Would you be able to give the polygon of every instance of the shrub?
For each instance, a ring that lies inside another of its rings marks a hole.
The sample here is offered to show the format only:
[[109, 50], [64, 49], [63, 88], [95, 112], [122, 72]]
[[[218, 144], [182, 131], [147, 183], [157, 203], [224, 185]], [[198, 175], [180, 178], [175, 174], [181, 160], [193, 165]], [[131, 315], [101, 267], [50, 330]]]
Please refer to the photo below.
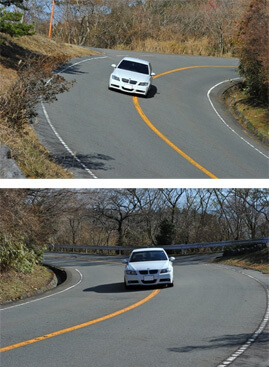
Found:
[[33, 30], [34, 26], [33, 24], [28, 25], [20, 21], [22, 20], [23, 14], [19, 12], [15, 11], [16, 12], [9, 12], [5, 10], [2, 8], [0, 8], [0, 32], [6, 33], [12, 36], [12, 37], [16, 37], [26, 35], [30, 35], [35, 34]]
[[61, 76], [52, 72], [58, 65], [66, 61], [66, 60], [60, 57], [28, 57], [24, 62], [20, 62], [20, 67], [18, 73], [18, 79], [9, 89], [4, 95], [0, 96], [0, 117], [6, 122], [8, 126], [19, 129], [26, 123], [30, 121], [36, 116], [35, 107], [40, 100], [41, 97], [44, 102], [52, 102], [57, 99], [57, 94], [69, 90], [73, 83], [72, 82], [68, 82]]
[[41, 260], [42, 255], [42, 251], [34, 251], [34, 249], [27, 248], [23, 241], [17, 241], [13, 243], [12, 239], [8, 240], [3, 236], [0, 240], [0, 271], [3, 272], [13, 269], [19, 272], [26, 273], [30, 273], [33, 271], [33, 267]]

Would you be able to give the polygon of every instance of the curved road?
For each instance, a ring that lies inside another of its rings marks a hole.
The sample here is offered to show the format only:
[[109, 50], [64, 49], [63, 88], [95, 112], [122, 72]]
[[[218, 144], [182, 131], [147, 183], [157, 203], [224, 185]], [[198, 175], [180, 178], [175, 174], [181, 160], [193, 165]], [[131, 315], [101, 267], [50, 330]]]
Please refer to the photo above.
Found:
[[[39, 113], [39, 124], [35, 127], [41, 141], [63, 165], [73, 171], [76, 178], [201, 178], [268, 178], [268, 150], [258, 142], [254, 141], [235, 121], [220, 102], [221, 92], [231, 84], [231, 80], [238, 78], [237, 68], [238, 60], [231, 58], [220, 58], [138, 53], [112, 50], [99, 50], [105, 53], [93, 57], [74, 60], [61, 71], [68, 80], [76, 80], [75, 86], [68, 92], [58, 96], [58, 101], [52, 104], [40, 106]], [[116, 63], [126, 54], [147, 59], [152, 63], [156, 76], [153, 81], [153, 87], [149, 98], [139, 98], [114, 91], [109, 91], [107, 87], [112, 63]]]
[[[123, 284], [123, 265], [120, 258], [89, 255], [55, 254], [47, 254], [45, 261], [66, 269], [68, 273], [68, 281], [55, 289], [35, 298], [4, 306], [1, 310], [1, 366], [8, 367], [78, 366], [83, 367], [141, 367], [177, 366], [191, 367], [196, 366], [203, 367], [228, 366], [227, 360], [249, 340], [262, 322], [267, 305], [266, 294], [263, 286], [254, 279], [225, 267], [204, 262], [209, 256], [194, 256], [180, 257], [174, 262], [175, 276], [175, 287], [158, 289], [159, 288], [125, 290]], [[253, 344], [243, 355], [237, 358], [232, 366], [266, 366], [264, 358], [265, 340]], [[249, 365], [240, 361], [257, 343], [262, 350]], [[264, 281], [262, 274], [260, 281]], [[259, 276], [257, 272], [251, 273]]]

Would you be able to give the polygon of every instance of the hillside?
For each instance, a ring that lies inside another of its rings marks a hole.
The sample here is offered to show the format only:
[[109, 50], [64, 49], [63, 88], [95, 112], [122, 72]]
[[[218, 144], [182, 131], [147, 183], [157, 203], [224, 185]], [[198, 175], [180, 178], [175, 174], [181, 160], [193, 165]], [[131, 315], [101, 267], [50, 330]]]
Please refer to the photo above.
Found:
[[1, 80], [0, 93], [6, 90], [16, 78], [20, 60], [24, 59], [27, 55], [36, 56], [40, 55], [53, 57], [57, 56], [64, 57], [68, 59], [96, 54], [98, 53], [90, 49], [64, 43], [60, 43], [46, 37], [37, 34], [32, 36], [26, 36], [15, 38], [13, 38], [5, 34], [0, 33], [0, 45], [1, 49], [0, 58], [0, 70]]
[[[60, 43], [40, 35], [29, 36], [25, 36], [18, 38], [13, 38], [7, 35], [1, 34], [0, 44], [1, 49], [0, 60], [0, 73], [1, 77], [0, 90], [0, 97], [8, 93], [9, 88], [12, 88], [18, 77], [19, 68], [22, 61], [29, 57], [37, 59], [45, 56], [49, 59], [57, 59], [63, 63], [75, 57], [88, 56], [98, 53], [90, 49], [64, 43]], [[16, 129], [12, 128], [3, 115], [0, 115], [0, 145], [8, 145], [11, 151], [12, 157], [23, 173], [28, 178], [72, 178], [71, 173], [64, 169], [54, 162], [49, 153], [39, 142], [33, 129], [29, 124], [24, 124], [23, 129]]]
[[214, 262], [228, 265], [233, 266], [241, 267], [246, 269], [250, 269], [254, 270], [259, 271], [265, 274], [269, 274], [269, 265], [268, 267], [269, 259], [269, 249], [267, 248], [260, 251], [255, 252], [253, 253], [235, 256], [219, 257], [214, 260]]

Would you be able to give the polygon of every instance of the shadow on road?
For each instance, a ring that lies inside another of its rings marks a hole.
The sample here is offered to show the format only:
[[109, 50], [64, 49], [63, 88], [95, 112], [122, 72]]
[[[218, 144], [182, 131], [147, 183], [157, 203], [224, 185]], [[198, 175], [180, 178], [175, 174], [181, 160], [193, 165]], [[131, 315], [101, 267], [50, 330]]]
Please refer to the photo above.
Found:
[[88, 169], [95, 170], [100, 170], [107, 171], [111, 169], [112, 169], [112, 167], [108, 167], [106, 163], [109, 161], [111, 161], [115, 159], [109, 156], [97, 153], [95, 154], [90, 154], [86, 155], [82, 154], [77, 154], [76, 156], [80, 161], [79, 163], [73, 156], [69, 155], [54, 155], [52, 156], [55, 161], [62, 166], [67, 169], [74, 168], [81, 168], [81, 166], [80, 162], [82, 162]]
[[85, 292], [89, 292], [106, 293], [124, 293], [129, 291], [130, 290], [126, 290], [123, 282], [119, 282], [121, 283], [113, 283], [105, 284], [89, 288], [84, 289], [83, 291]]
[[[182, 347], [176, 347], [168, 348], [168, 351], [180, 353], [188, 353], [197, 350], [208, 350], [226, 347], [239, 347], [243, 345], [251, 336], [251, 334], [240, 334], [236, 335], [226, 335], [216, 338], [210, 340], [208, 344], [202, 345], [190, 345]], [[256, 339], [256, 343], [264, 343], [264, 347], [268, 345], [269, 337], [269, 332], [265, 332]]]
[[140, 287], [139, 286], [126, 289], [124, 284], [125, 283], [122, 282], [118, 283], [113, 283], [105, 284], [89, 288], [84, 289], [83, 292], [87, 292], [106, 293], [124, 293], [138, 291], [147, 291], [155, 289], [159, 289], [161, 288], [160, 286], [156, 286]]
[[87, 73], [80, 70], [80, 65], [74, 65], [71, 63], [67, 63], [62, 67], [57, 69], [56, 71], [57, 73], [66, 74], [76, 75], [83, 74], [87, 74]]
[[149, 91], [147, 96], [146, 97], [147, 99], [152, 98], [157, 94], [157, 87], [156, 87], [153, 85], [152, 85]]

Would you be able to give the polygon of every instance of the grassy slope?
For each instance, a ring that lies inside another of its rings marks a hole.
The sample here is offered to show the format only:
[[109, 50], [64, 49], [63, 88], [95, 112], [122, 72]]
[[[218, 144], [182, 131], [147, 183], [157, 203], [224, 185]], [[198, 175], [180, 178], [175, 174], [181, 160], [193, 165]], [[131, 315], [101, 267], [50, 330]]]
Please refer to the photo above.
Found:
[[234, 86], [224, 93], [224, 97], [227, 106], [234, 115], [238, 122], [247, 129], [255, 136], [265, 144], [268, 145], [269, 132], [268, 125], [269, 111], [268, 106], [259, 106], [244, 93], [238, 86]]
[[33, 273], [27, 274], [19, 273], [13, 270], [11, 270], [5, 273], [1, 274], [0, 279], [0, 287], [1, 291], [0, 298], [0, 303], [9, 301], [16, 300], [30, 296], [36, 293], [36, 291], [41, 289], [46, 286], [52, 281], [53, 277], [53, 273], [46, 268], [42, 266], [36, 266]]
[[[0, 90], [0, 94], [5, 93], [8, 89], [16, 80], [19, 61], [27, 55], [63, 56], [67, 59], [84, 56], [89, 56], [97, 53], [95, 51], [73, 45], [55, 42], [55, 41], [39, 35], [29, 36], [25, 36], [18, 38], [14, 38], [1, 34], [0, 73], [1, 77]], [[2, 121], [0, 121], [0, 144], [5, 144], [9, 146], [11, 150], [12, 157], [27, 178], [72, 178], [71, 173], [61, 167], [52, 160], [49, 153], [39, 142], [31, 126], [26, 125], [22, 131], [15, 131], [8, 126]]]
[[215, 262], [216, 262], [229, 265], [241, 267], [243, 268], [256, 270], [266, 274], [269, 274], [269, 250], [268, 248], [264, 249], [264, 250], [249, 254], [242, 255], [231, 257], [221, 257], [215, 260]]
[[58, 56], [63, 55], [70, 59], [72, 58], [96, 54], [96, 52], [90, 49], [68, 44], [64, 43], [60, 43], [40, 35], [26, 36], [15, 38], [0, 33], [0, 39], [1, 41], [0, 45], [1, 49], [0, 58], [1, 85], [0, 93], [5, 91], [16, 78], [19, 61], [29, 54], [35, 55]]

